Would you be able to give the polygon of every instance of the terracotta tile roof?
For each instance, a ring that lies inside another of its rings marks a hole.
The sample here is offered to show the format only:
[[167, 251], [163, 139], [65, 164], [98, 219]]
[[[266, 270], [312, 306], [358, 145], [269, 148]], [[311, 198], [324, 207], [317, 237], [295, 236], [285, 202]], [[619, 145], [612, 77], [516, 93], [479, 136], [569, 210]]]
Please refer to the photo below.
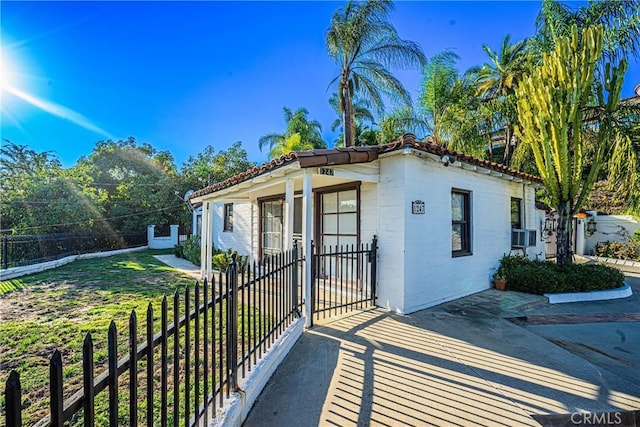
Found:
[[483, 159], [481, 159], [459, 152], [453, 150], [449, 150], [440, 145], [430, 142], [422, 142], [416, 141], [416, 137], [412, 134], [406, 134], [397, 140], [388, 144], [380, 146], [379, 154], [394, 151], [403, 148], [413, 148], [417, 150], [437, 155], [448, 154], [452, 156], [458, 161], [472, 165], [479, 166], [484, 168], [527, 180], [541, 183], [541, 179], [537, 176], [518, 171], [502, 164]]
[[454, 151], [448, 150], [441, 146], [430, 142], [418, 142], [413, 134], [406, 134], [397, 140], [388, 144], [377, 146], [364, 146], [344, 148], [322, 149], [294, 152], [277, 158], [220, 182], [196, 191], [190, 195], [189, 200], [219, 191], [261, 175], [297, 161], [302, 168], [373, 162], [379, 155], [405, 148], [411, 148], [437, 155], [448, 154], [453, 156], [458, 161], [483, 167], [492, 170], [528, 180], [540, 182], [539, 177], [521, 172], [507, 167], [501, 164], [477, 158]]

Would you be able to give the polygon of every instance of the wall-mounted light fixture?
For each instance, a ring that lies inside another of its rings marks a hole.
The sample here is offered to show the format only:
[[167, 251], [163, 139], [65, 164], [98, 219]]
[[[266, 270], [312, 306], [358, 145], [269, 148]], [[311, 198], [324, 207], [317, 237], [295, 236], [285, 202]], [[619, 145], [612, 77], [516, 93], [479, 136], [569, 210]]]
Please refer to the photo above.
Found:
[[545, 219], [544, 230], [548, 236], [551, 236], [556, 229], [556, 221], [555, 217], [548, 217]]
[[587, 222], [586, 224], [585, 233], [586, 236], [590, 236], [594, 234], [597, 230], [597, 224], [594, 218], [590, 217]]
[[442, 162], [445, 167], [451, 164], [455, 163], [456, 158], [452, 155], [447, 153], [443, 153], [440, 157], [440, 161]]

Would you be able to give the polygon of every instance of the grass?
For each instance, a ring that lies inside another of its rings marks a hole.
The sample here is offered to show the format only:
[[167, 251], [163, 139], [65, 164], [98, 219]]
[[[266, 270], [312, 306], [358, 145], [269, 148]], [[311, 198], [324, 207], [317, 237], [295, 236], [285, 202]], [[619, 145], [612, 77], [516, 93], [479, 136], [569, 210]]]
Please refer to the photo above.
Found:
[[[129, 314], [133, 309], [137, 312], [139, 340], [144, 339], [146, 306], [151, 302], [154, 312], [154, 330], [159, 331], [160, 304], [164, 295], [171, 296], [175, 290], [194, 284], [194, 280], [155, 259], [153, 255], [172, 251], [143, 251], [109, 257], [77, 261], [52, 270], [0, 283], [0, 385], [3, 390], [10, 370], [15, 369], [20, 373], [23, 396], [23, 423], [28, 426], [47, 414], [48, 396], [48, 365], [50, 356], [55, 349], [60, 350], [63, 356], [65, 384], [65, 398], [81, 387], [81, 365], [82, 343], [86, 333], [90, 332], [93, 338], [97, 373], [104, 370], [107, 348], [107, 332], [110, 321], [114, 320], [118, 329], [119, 357], [127, 352]], [[4, 393], [0, 393], [0, 404], [4, 409]], [[3, 416], [0, 412], [0, 424], [4, 424]]]

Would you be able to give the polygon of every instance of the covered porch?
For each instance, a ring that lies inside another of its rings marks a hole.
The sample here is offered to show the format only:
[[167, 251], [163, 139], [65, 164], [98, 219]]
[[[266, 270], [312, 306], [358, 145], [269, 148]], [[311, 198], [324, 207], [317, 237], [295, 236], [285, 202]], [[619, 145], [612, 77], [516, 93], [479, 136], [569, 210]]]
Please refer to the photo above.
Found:
[[[295, 241], [302, 256], [302, 295], [307, 326], [311, 324], [312, 312], [326, 306], [326, 301], [319, 302], [328, 287], [337, 292], [338, 281], [331, 279], [340, 275], [349, 277], [340, 282], [340, 298], [346, 298], [350, 294], [362, 293], [363, 265], [370, 256], [365, 254], [362, 243], [370, 250], [376, 226], [374, 220], [362, 220], [363, 199], [366, 211], [375, 211], [375, 195], [379, 177], [379, 164], [372, 155], [373, 150], [350, 151], [341, 164], [335, 157], [336, 150], [326, 150], [331, 153], [324, 156], [316, 150], [310, 158], [298, 158], [234, 183], [229, 183], [207, 193], [192, 198], [192, 203], [202, 203], [201, 278], [210, 278], [213, 273], [212, 260], [216, 230], [220, 230], [220, 223], [214, 227], [216, 206], [224, 205], [224, 226], [242, 221], [245, 226], [236, 228], [248, 242], [250, 261], [264, 260], [291, 250]], [[332, 255], [331, 259], [311, 256], [306, 254]], [[367, 281], [372, 279], [367, 271]], [[317, 283], [314, 291], [314, 278]], [[315, 300], [316, 310], [312, 307]]]

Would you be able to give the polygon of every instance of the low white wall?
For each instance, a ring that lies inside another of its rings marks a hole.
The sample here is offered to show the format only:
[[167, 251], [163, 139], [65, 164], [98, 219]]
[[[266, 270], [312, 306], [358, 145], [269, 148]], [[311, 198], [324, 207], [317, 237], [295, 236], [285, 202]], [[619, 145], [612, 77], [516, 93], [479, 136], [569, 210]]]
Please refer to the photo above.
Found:
[[136, 252], [149, 249], [148, 245], [140, 247], [103, 252], [102, 252], [68, 256], [60, 259], [42, 263], [19, 267], [15, 267], [0, 271], [0, 280], [8, 280], [27, 275], [33, 274], [58, 267], [80, 259], [87, 259], [105, 257], [126, 253]]
[[584, 240], [584, 248], [583, 253], [590, 255], [595, 254], [595, 246], [599, 243], [610, 241], [623, 242], [632, 237], [635, 231], [640, 229], [640, 221], [629, 215], [599, 215], [595, 217], [597, 231], [591, 236], [586, 236]]
[[178, 243], [178, 225], [170, 225], [170, 236], [155, 237], [155, 225], [149, 225], [147, 231], [148, 243], [149, 249], [167, 249], [174, 248]]
[[295, 320], [253, 368], [245, 379], [240, 381], [239, 385], [241, 392], [233, 393], [233, 395], [217, 413], [213, 413], [210, 408], [209, 414], [213, 414], [213, 419], [207, 420], [208, 426], [235, 426], [240, 427], [248, 415], [255, 401], [260, 394], [275, 371], [304, 332], [304, 317]]

